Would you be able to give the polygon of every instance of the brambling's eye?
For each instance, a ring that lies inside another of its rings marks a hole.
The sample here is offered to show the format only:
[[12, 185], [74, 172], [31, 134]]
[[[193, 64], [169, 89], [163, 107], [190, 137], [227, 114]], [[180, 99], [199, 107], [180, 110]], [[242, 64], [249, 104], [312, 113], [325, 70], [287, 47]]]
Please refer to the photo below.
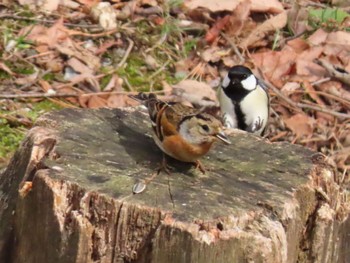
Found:
[[205, 124], [206, 125], [201, 125], [202, 129], [207, 132], [209, 132], [209, 126]]

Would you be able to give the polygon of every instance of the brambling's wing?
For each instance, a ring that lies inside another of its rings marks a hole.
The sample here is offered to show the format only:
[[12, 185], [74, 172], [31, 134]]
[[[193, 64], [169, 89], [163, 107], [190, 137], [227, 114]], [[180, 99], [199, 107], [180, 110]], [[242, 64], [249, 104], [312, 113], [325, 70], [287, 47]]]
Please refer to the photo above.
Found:
[[155, 94], [152, 93], [148, 95], [144, 93], [139, 93], [138, 95], [134, 95], [130, 96], [130, 97], [143, 103], [148, 109], [153, 131], [160, 141], [163, 141], [164, 136], [169, 136], [178, 134], [178, 127], [180, 122], [185, 118], [196, 115], [198, 112], [198, 110], [191, 108], [180, 103], [171, 102], [167, 103], [158, 99]]
[[177, 129], [182, 120], [187, 117], [196, 115], [198, 112], [198, 110], [184, 105], [180, 103], [174, 103], [169, 105], [165, 112], [166, 117], [169, 123]]

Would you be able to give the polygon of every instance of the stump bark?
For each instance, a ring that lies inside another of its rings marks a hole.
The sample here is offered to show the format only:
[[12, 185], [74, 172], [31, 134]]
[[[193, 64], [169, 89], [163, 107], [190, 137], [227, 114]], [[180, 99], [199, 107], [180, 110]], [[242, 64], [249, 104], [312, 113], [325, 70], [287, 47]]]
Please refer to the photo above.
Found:
[[[85, 110], [67, 109], [42, 116], [28, 134], [0, 179], [0, 262], [29, 263], [56, 262], [136, 262], [140, 263], [223, 262], [314, 262], [345, 263], [350, 261], [350, 224], [346, 192], [333, 171], [326, 165], [322, 156], [307, 149], [285, 143], [272, 143], [248, 134], [237, 134], [230, 137], [233, 145], [227, 146], [217, 143], [210, 153], [201, 161], [209, 171], [203, 176], [190, 165], [174, 161], [170, 162], [172, 169], [171, 175], [161, 173], [149, 184], [144, 192], [136, 195], [132, 194], [132, 187], [136, 182], [150, 177], [158, 168], [162, 155], [150, 135], [151, 128], [147, 114], [134, 109], [122, 110]], [[28, 183], [32, 181], [32, 187], [26, 190]]]

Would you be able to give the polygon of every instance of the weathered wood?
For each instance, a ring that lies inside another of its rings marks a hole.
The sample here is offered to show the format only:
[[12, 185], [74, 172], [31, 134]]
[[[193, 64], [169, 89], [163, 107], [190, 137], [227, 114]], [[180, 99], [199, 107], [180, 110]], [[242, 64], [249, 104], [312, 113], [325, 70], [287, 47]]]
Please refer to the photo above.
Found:
[[[194, 170], [192, 166], [172, 161], [173, 171], [171, 175], [161, 173], [148, 186], [146, 191], [137, 195], [132, 195], [132, 188], [135, 182], [151, 176], [158, 167], [162, 154], [151, 138], [148, 116], [142, 112], [131, 110], [74, 110], [70, 109], [44, 115], [29, 133], [0, 179], [0, 262], [138, 262], [143, 263], [224, 262], [348, 262], [350, 255], [350, 223], [345, 192], [337, 182], [335, 175], [316, 154], [304, 148], [284, 143], [271, 143], [248, 134], [231, 135], [232, 146], [228, 146], [218, 143], [203, 162], [209, 171], [203, 175]], [[18, 191], [25, 181], [33, 181], [32, 190], [20, 196]]]

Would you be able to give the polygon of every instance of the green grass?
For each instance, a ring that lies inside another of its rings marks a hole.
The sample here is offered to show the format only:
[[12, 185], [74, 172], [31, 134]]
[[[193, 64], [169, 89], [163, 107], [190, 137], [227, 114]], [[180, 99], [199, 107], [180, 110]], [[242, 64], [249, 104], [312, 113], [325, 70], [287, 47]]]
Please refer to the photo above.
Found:
[[23, 138], [24, 136], [24, 132], [19, 129], [11, 128], [9, 124], [8, 124], [6, 120], [1, 120], [0, 123], [0, 159], [4, 158], [4, 159], [8, 158], [10, 154], [14, 152]]
[[[315, 9], [311, 8], [308, 12], [308, 22], [311, 27], [315, 29], [322, 28], [323, 28], [329, 31], [337, 30], [341, 30], [340, 26], [343, 21], [348, 17], [350, 17], [350, 15], [346, 12], [338, 8], [333, 8]], [[349, 31], [350, 30], [349, 26], [348, 28], [341, 28], [347, 31]]]
[[[15, 126], [10, 124], [6, 119], [0, 119], [0, 168], [2, 165], [1, 160], [5, 160], [9, 158], [17, 148], [24, 137], [28, 127], [20, 124]], [[54, 110], [61, 109], [58, 105], [48, 100], [43, 100], [43, 101], [35, 103], [31, 105], [27, 105], [23, 104], [23, 108], [31, 108], [28, 112], [21, 111], [21, 113], [24, 117], [28, 118], [34, 122], [38, 117], [47, 112]], [[16, 115], [16, 112], [4, 111], [0, 112], [3, 115]]]

